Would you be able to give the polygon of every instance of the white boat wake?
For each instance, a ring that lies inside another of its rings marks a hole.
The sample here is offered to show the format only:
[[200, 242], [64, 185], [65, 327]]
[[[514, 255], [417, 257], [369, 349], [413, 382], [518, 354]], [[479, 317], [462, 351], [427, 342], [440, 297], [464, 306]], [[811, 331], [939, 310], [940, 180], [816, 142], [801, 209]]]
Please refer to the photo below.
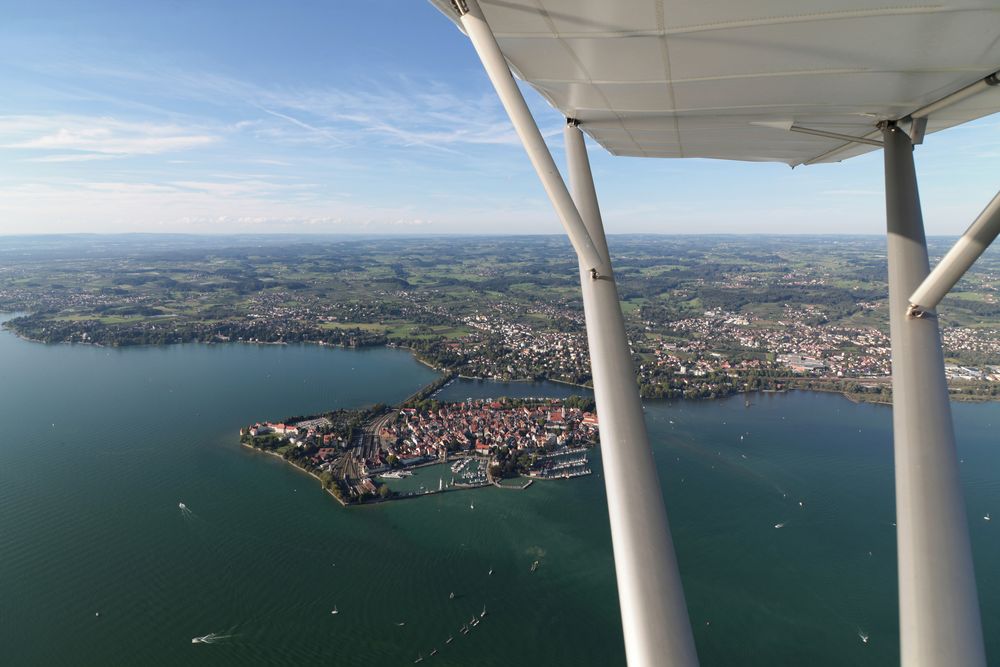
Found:
[[192, 639], [192, 644], [212, 644], [219, 643], [234, 636], [230, 634], [210, 633], [210, 634]]

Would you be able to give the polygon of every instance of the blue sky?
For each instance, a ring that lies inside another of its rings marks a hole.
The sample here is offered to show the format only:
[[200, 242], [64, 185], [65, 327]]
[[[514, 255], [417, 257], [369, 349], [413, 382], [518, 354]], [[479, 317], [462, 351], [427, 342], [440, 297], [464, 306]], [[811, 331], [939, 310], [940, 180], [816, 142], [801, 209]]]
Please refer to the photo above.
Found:
[[[425, 0], [252, 2], [161, 0], [150, 2], [0, 1], [0, 234], [64, 232], [319, 233], [559, 233], [560, 227], [466, 38]], [[668, 232], [881, 233], [884, 229], [880, 152], [839, 164], [790, 169], [784, 165], [695, 160], [613, 158], [592, 145], [591, 156], [608, 232]], [[995, 116], [929, 137], [916, 153], [928, 234], [959, 234], [996, 192], [1000, 170], [1000, 119]], [[562, 118], [529, 90], [528, 98], [560, 164]]]

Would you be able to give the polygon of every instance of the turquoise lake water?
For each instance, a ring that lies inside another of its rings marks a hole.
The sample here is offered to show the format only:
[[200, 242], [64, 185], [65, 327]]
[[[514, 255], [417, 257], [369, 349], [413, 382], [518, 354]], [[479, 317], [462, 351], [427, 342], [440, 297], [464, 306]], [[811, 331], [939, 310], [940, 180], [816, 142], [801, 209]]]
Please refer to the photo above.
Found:
[[[528, 491], [481, 489], [345, 510], [319, 489], [318, 482], [278, 460], [237, 446], [237, 430], [245, 422], [401, 399], [435, 376], [402, 350], [356, 351], [305, 346], [197, 345], [120, 349], [27, 343], [3, 331], [0, 336], [0, 640], [4, 665], [359, 665], [410, 664], [419, 654], [440, 665], [611, 665], [624, 663], [599, 454], [592, 455], [594, 475], [576, 480], [535, 483]], [[881, 665], [898, 663], [890, 412], [884, 406], [856, 405], [836, 395], [795, 392], [702, 403], [649, 402], [646, 411], [703, 665]], [[1000, 661], [1000, 524], [981, 519], [988, 512], [1000, 517], [1000, 404], [958, 404], [954, 406], [989, 655]], [[457, 400], [505, 394], [566, 396], [579, 390], [562, 385], [454, 382], [438, 398]], [[457, 631], [486, 604], [490, 614], [466, 636]], [[211, 645], [190, 642], [211, 632], [223, 637]]]

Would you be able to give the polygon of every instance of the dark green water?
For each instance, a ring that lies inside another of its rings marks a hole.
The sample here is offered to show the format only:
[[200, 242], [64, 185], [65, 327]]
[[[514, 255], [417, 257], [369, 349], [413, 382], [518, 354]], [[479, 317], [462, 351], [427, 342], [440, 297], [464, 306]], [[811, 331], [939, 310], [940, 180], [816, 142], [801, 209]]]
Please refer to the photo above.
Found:
[[[434, 375], [400, 350], [348, 351], [314, 347], [190, 346], [112, 350], [82, 346], [41, 346], [0, 336], [0, 641], [3, 665], [84, 665], [409, 664], [421, 652], [429, 665], [604, 665], [624, 663], [599, 458], [589, 479], [534, 484], [526, 493], [489, 488], [344, 511], [319, 489], [316, 482], [279, 461], [236, 446], [236, 428], [251, 420], [403, 398]], [[898, 662], [889, 410], [852, 404], [835, 395], [795, 393], [709, 403], [653, 404], [646, 406], [703, 665], [883, 665]], [[955, 405], [988, 648], [1000, 660], [1000, 580], [993, 565], [1000, 556], [1000, 524], [981, 520], [987, 510], [1000, 517], [1000, 457], [993, 424], [1000, 425], [1000, 405]], [[499, 395], [496, 384], [455, 383], [441, 398]], [[457, 631], [485, 602], [490, 615], [467, 636]], [[573, 392], [562, 386], [512, 385], [523, 395]], [[212, 633], [231, 635], [215, 644], [192, 645], [191, 638]], [[858, 629], [872, 636], [868, 646], [858, 641]]]

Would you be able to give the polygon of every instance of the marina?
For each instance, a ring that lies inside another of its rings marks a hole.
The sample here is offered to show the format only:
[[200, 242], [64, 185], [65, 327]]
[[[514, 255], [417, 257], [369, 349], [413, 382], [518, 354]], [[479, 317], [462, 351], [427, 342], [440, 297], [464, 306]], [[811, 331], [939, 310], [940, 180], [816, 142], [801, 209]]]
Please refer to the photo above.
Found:
[[458, 476], [452, 476], [450, 465], [437, 463], [407, 470], [407, 474], [396, 477], [381, 475], [379, 479], [387, 479], [398, 498], [411, 498], [467, 489], [474, 489], [490, 485], [485, 478], [485, 471], [480, 472], [478, 468], [473, 470], [471, 466]]
[[591, 474], [586, 448], [575, 448], [569, 450], [540, 456], [538, 460], [527, 475], [534, 479], [565, 479], [583, 476]]

